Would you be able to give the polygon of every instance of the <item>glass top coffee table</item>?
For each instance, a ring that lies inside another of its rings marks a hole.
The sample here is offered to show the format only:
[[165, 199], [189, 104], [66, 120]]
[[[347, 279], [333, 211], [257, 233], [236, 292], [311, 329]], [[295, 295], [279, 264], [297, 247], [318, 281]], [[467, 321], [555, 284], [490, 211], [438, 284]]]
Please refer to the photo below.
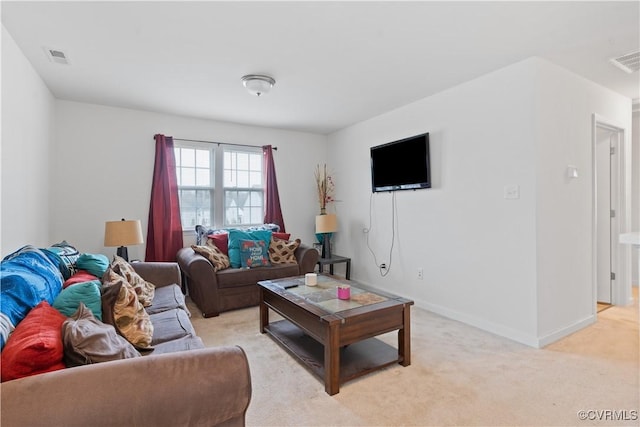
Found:
[[[410, 308], [412, 301], [387, 293], [367, 289], [351, 281], [339, 279], [332, 276], [322, 274], [318, 275], [317, 286], [306, 286], [304, 276], [257, 282], [261, 290], [260, 313], [260, 332], [268, 334], [279, 344], [325, 383], [325, 391], [331, 395], [338, 393], [340, 384], [395, 363], [405, 366], [410, 365]], [[397, 349], [374, 337], [398, 330], [398, 343]], [[337, 299], [337, 287], [341, 285], [349, 285], [350, 299]], [[269, 323], [269, 310], [279, 314], [285, 319]]]

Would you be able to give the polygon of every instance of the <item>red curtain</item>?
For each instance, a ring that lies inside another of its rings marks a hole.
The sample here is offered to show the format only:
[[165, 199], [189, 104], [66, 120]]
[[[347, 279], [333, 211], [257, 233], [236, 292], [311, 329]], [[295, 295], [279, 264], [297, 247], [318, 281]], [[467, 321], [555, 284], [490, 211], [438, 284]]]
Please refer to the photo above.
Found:
[[183, 247], [183, 242], [177, 182], [173, 138], [158, 134], [155, 135], [156, 147], [155, 160], [149, 212], [145, 261], [161, 261], [166, 262], [175, 261], [177, 251]]
[[273, 223], [280, 226], [280, 232], [285, 232], [285, 226], [282, 214], [279, 197], [273, 154], [272, 145], [262, 146], [263, 154], [263, 171], [265, 178], [265, 211], [264, 224]]

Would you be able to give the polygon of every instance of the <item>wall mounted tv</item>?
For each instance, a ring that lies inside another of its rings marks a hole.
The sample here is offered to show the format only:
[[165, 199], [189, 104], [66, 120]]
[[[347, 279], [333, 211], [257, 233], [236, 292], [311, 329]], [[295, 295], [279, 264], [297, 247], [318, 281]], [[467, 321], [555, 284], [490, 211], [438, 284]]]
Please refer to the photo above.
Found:
[[383, 192], [401, 190], [412, 190], [426, 188], [431, 188], [429, 141], [429, 134], [425, 133], [370, 148], [371, 158], [371, 166], [372, 192]]

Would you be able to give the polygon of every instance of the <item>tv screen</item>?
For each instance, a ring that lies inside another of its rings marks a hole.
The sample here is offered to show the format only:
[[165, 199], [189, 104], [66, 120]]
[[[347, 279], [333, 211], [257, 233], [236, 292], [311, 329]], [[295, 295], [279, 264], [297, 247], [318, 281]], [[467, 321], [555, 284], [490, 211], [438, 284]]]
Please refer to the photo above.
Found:
[[372, 192], [378, 192], [431, 188], [430, 170], [429, 133], [425, 133], [400, 140], [377, 146], [371, 148], [371, 164]]

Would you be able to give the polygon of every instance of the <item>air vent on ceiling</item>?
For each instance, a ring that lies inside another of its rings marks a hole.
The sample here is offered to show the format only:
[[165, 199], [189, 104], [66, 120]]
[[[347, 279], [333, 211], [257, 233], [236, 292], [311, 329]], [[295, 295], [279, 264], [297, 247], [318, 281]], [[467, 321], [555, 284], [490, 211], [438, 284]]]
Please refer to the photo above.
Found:
[[43, 47], [44, 50], [49, 60], [49, 61], [60, 64], [65, 64], [65, 65], [69, 64], [69, 59], [65, 52], [59, 49], [55, 49], [47, 47]]
[[636, 51], [619, 57], [611, 59], [610, 62], [614, 65], [628, 73], [632, 73], [640, 70], [640, 51]]

